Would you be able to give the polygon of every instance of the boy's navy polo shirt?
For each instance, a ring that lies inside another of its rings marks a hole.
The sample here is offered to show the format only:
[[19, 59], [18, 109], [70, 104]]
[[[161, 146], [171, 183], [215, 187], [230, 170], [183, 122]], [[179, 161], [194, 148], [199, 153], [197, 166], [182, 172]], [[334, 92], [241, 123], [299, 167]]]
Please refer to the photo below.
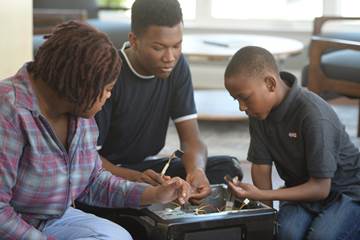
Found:
[[249, 125], [251, 140], [248, 155], [248, 160], [255, 164], [270, 164], [274, 163], [281, 178], [285, 181], [285, 185], [289, 187], [305, 183], [310, 177], [321, 178], [332, 178], [331, 190], [338, 192], [345, 193], [357, 200], [360, 200], [360, 155], [359, 151], [350, 140], [344, 126], [340, 121], [331, 106], [327, 104], [324, 100], [315, 94], [297, 85], [296, 77], [289, 73], [281, 72], [280, 76], [291, 89], [280, 105], [274, 108], [265, 120], [260, 120], [250, 117]]

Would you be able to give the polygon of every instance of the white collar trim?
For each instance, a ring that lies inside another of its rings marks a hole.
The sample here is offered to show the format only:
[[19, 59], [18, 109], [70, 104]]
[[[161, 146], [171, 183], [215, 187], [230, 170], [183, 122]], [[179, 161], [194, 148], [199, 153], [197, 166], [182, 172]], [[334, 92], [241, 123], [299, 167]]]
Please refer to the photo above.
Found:
[[143, 75], [138, 73], [133, 67], [129, 60], [127, 54], [126, 56], [125, 49], [131, 46], [130, 45], [130, 44], [127, 40], [123, 45], [121, 49], [121, 53], [122, 53], [124, 57], [132, 72], [137, 76], [144, 79], [150, 79], [156, 77], [153, 75]]

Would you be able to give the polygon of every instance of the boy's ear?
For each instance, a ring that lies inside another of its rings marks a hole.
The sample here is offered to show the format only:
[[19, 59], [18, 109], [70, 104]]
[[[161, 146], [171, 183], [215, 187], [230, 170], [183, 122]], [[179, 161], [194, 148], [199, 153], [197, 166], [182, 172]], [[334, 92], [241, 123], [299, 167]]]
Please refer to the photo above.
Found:
[[131, 46], [131, 47], [136, 49], [137, 47], [137, 37], [134, 32], [129, 32], [128, 36], [129, 42]]
[[276, 81], [274, 77], [269, 75], [265, 77], [264, 81], [268, 90], [270, 91], [268, 92], [274, 92], [276, 87], [277, 82]]

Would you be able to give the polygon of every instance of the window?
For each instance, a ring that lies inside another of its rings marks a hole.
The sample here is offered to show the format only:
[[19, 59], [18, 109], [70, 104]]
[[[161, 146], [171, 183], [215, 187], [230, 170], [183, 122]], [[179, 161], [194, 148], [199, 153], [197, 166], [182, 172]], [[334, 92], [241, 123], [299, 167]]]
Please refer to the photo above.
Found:
[[322, 1], [316, 0], [250, 0], [211, 0], [211, 16], [218, 19], [249, 19], [247, 20], [256, 19], [265, 19], [288, 20], [312, 20], [314, 17], [322, 15]]
[[[182, 8], [186, 28], [222, 29], [233, 29], [274, 31], [278, 30], [283, 31], [304, 31], [309, 32], [312, 28], [313, 19], [318, 16], [327, 15], [354, 16], [358, 16], [358, 9], [360, 9], [360, 0], [178, 0]], [[130, 17], [130, 10], [119, 14], [104, 14], [107, 19], [115, 19], [118, 17]], [[123, 0], [125, 6], [130, 8], [134, 0]]]
[[359, 0], [341, 0], [340, 9], [339, 15], [349, 17], [359, 16], [360, 2]]
[[[196, 0], [178, 0], [181, 6], [183, 14], [183, 18], [186, 20], [191, 20], [195, 19], [196, 13]], [[133, 4], [134, 0], [125, 0], [124, 2], [124, 6], [131, 8], [132, 4]]]
[[186, 20], [194, 20], [196, 16], [196, 1], [192, 0], [179, 0], [179, 2], [181, 6], [183, 14], [183, 18]]

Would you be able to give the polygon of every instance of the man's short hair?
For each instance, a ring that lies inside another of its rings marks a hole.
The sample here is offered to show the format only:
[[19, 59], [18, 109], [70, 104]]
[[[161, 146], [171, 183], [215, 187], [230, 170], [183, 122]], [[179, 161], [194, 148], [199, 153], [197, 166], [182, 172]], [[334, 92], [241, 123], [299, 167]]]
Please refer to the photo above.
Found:
[[136, 35], [140, 35], [145, 32], [147, 28], [154, 25], [157, 26], [161, 26], [172, 27], [182, 22], [183, 20], [182, 11], [179, 2], [176, 0], [135, 0], [132, 6], [131, 11], [131, 29]]
[[266, 70], [271, 71], [277, 74], [279, 71], [274, 56], [270, 52], [263, 48], [254, 46], [248, 46], [244, 47], [237, 51], [231, 59], [225, 70], [225, 79], [226, 79], [240, 73], [249, 76], [259, 76], [263, 75]]

